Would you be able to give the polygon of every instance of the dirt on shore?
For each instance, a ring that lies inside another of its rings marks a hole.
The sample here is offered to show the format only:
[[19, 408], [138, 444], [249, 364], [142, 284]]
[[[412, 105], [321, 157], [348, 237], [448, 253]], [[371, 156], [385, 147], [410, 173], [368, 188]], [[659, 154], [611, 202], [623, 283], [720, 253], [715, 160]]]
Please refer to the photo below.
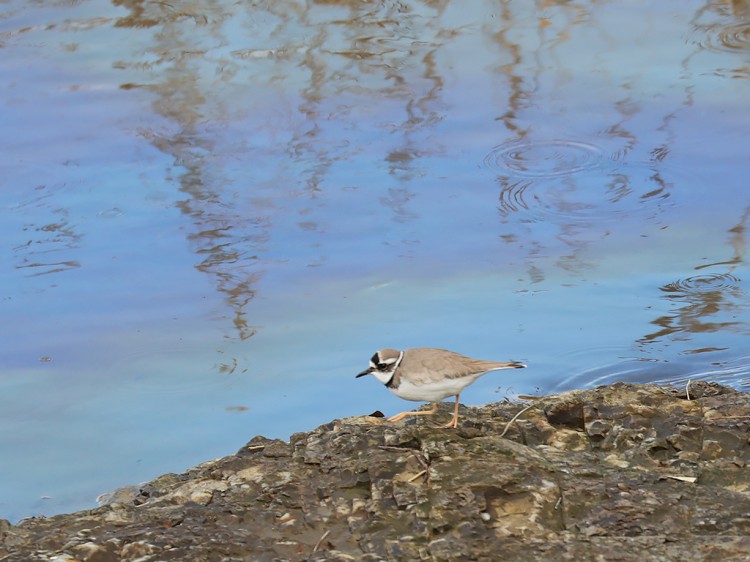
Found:
[[439, 417], [392, 424], [368, 417], [336, 420], [308, 432], [292, 435], [288, 442], [256, 437], [235, 454], [202, 464], [182, 474], [168, 474], [136, 489], [113, 494], [108, 504], [90, 511], [25, 520], [16, 526], [0, 519], [0, 562], [52, 561], [56, 562], [259, 561], [306, 560], [356, 561], [401, 560], [693, 561], [750, 560], [750, 394], [709, 383], [693, 383], [689, 389], [618, 383], [608, 386], [544, 397], [534, 401], [497, 403], [475, 408], [462, 408], [458, 430], [437, 428], [452, 406], [444, 403]]

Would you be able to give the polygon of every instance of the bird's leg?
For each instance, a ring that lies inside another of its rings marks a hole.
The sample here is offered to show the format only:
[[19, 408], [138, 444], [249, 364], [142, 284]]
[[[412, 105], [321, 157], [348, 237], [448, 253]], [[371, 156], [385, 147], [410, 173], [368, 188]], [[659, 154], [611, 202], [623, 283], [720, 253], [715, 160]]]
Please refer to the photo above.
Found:
[[460, 393], [456, 395], [454, 412], [453, 419], [447, 424], [440, 427], [444, 428], [457, 428], [458, 416], [459, 403]]
[[404, 412], [400, 413], [388, 418], [387, 422], [396, 422], [401, 420], [409, 416], [428, 415], [434, 415], [437, 411], [437, 405], [438, 404], [434, 403], [431, 409], [427, 411], [416, 411]]

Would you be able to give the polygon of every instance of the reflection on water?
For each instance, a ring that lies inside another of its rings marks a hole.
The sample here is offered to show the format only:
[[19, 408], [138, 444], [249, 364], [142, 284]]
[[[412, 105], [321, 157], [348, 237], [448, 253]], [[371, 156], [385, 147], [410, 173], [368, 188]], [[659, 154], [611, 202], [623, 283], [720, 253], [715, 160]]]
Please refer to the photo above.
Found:
[[8, 0], [0, 8], [0, 68], [5, 134], [0, 208], [4, 209], [0, 306], [8, 327], [0, 385], [0, 446], [13, 460], [0, 468], [0, 481], [17, 483], [0, 494], [0, 518], [84, 508], [102, 491], [232, 451], [257, 432], [281, 437], [334, 417], [403, 407], [386, 394], [366, 393], [351, 377], [376, 348], [436, 345], [479, 356], [514, 357], [531, 365], [523, 374], [479, 380], [462, 398], [469, 404], [492, 400], [501, 386], [522, 394], [543, 393], [619, 380], [676, 382], [710, 376], [739, 387], [747, 384], [748, 297], [745, 230], [750, 210], [746, 182], [746, 92], [736, 77], [747, 77], [748, 2], [662, 2], [648, 10], [616, 2], [273, 2], [96, 0], [68, 2]]
[[[750, 50], [750, 3], [746, 0], [734, 0], [730, 2], [709, 2], [704, 6], [696, 10], [691, 20], [691, 31], [689, 35], [691, 41], [700, 48], [687, 56], [685, 60], [690, 61], [708, 53], [726, 53], [737, 56], [746, 55]], [[745, 60], [739, 60], [728, 58], [720, 63], [712, 66], [706, 72], [723, 78], [746, 79], [750, 78], [750, 67]]]
[[732, 255], [729, 259], [713, 262], [705, 263], [694, 268], [697, 270], [718, 266], [732, 266], [732, 269], [743, 264], [746, 253], [746, 227], [747, 223], [750, 218], [750, 207], [747, 207], [740, 218], [739, 222], [728, 230], [729, 234], [729, 242], [732, 249]]
[[483, 161], [489, 168], [498, 168], [515, 175], [538, 177], [559, 176], [572, 174], [596, 165], [603, 155], [603, 151], [598, 147], [584, 142], [568, 140], [550, 140], [537, 142], [521, 141], [513, 141], [494, 148]]
[[734, 24], [730, 24], [711, 31], [714, 34], [707, 36], [706, 47], [710, 49], [727, 50], [731, 52], [736, 51], [741, 51], [750, 52], [750, 21]]
[[730, 3], [708, 3], [704, 8], [697, 10], [693, 19], [693, 39], [701, 46], [711, 50], [733, 53], [742, 52], [750, 52], [750, 3], [745, 0], [735, 0]]
[[718, 360], [713, 362], [711, 367], [697, 371], [691, 372], [689, 368], [683, 368], [681, 374], [675, 374], [669, 377], [656, 377], [650, 382], [680, 386], [686, 385], [691, 381], [701, 380], [712, 381], [729, 386], [734, 386], [746, 391], [750, 388], [750, 356], [741, 356], [739, 357], [732, 357], [724, 361]]
[[497, 180], [500, 190], [498, 210], [504, 221], [512, 214], [523, 211], [524, 221], [537, 221], [557, 218], [570, 223], [583, 222], [590, 224], [618, 220], [625, 215], [645, 213], [654, 217], [664, 207], [665, 201], [672, 193], [672, 182], [666, 181], [652, 165], [620, 164], [616, 171], [606, 172], [603, 168], [592, 172], [577, 171], [574, 178], [544, 178], [529, 180], [508, 175], [497, 176]]
[[33, 186], [33, 196], [17, 204], [12, 205], [9, 210], [16, 215], [23, 217], [29, 216], [31, 222], [24, 222], [20, 227], [21, 243], [13, 247], [14, 261], [15, 268], [22, 271], [28, 276], [36, 276], [57, 273], [80, 267], [80, 263], [76, 260], [64, 258], [80, 247], [83, 234], [77, 231], [76, 226], [71, 220], [69, 209], [56, 206], [58, 199], [65, 196], [59, 194], [66, 189], [64, 185], [50, 186], [42, 184]]
[[[687, 342], [693, 342], [692, 334], [718, 333], [719, 337], [714, 344], [683, 350], [684, 354], [694, 354], [728, 350], [724, 343], [727, 333], [750, 334], [750, 323], [746, 315], [750, 305], [747, 293], [741, 286], [742, 280], [731, 272], [695, 275], [666, 284], [659, 288], [672, 305], [669, 313], [655, 319], [651, 323], [660, 329], [641, 338], [638, 344], [650, 344], [667, 340]], [[729, 244], [733, 254], [731, 258], [702, 264], [693, 269], [702, 270], [719, 266], [731, 266], [731, 270], [735, 270], [743, 264], [746, 251], [745, 226], [750, 214], [750, 209], [746, 209], [737, 224], [729, 229]]]
[[[662, 316], [651, 322], [661, 329], [643, 337], [639, 343], [658, 342], [668, 338], [675, 340], [689, 341], [688, 334], [709, 333], [731, 331], [750, 335], [750, 324], [739, 319], [744, 318], [743, 313], [750, 303], [745, 293], [738, 285], [739, 279], [729, 273], [719, 274], [698, 275], [667, 284], [660, 289], [673, 304], [673, 309], [670, 314]], [[694, 353], [724, 349], [720, 347], [687, 350], [685, 353]]]

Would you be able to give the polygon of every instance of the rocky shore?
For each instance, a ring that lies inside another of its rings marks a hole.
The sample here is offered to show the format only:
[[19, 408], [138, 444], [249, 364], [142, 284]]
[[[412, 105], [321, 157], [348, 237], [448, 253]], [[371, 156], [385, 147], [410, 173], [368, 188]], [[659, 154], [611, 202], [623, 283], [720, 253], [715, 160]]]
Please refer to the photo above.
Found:
[[0, 519], [0, 561], [108, 562], [333, 560], [338, 561], [416, 560], [679, 561], [750, 560], [750, 394], [708, 383], [694, 383], [687, 388], [619, 384], [550, 396], [527, 402], [501, 403], [462, 409], [458, 430], [435, 428], [451, 407], [444, 403], [439, 420], [418, 419], [391, 425], [369, 417], [336, 420], [309, 432], [292, 435], [289, 442], [256, 437], [234, 455], [208, 462], [181, 474], [167, 474], [131, 492], [114, 493], [108, 505], [78, 513], [25, 520], [16, 526]]

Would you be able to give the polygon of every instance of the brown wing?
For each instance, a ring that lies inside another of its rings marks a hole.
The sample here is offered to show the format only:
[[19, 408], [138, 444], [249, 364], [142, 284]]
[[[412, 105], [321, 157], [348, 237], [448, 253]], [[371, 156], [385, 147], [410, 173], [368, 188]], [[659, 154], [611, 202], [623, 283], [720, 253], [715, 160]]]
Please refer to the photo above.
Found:
[[413, 348], [405, 351], [403, 359], [394, 379], [394, 385], [400, 380], [399, 373], [402, 369], [410, 372], [410, 380], [416, 384], [428, 382], [437, 378], [460, 378], [487, 372], [493, 370], [524, 367], [518, 362], [498, 362], [475, 359], [450, 351], [436, 348]]

